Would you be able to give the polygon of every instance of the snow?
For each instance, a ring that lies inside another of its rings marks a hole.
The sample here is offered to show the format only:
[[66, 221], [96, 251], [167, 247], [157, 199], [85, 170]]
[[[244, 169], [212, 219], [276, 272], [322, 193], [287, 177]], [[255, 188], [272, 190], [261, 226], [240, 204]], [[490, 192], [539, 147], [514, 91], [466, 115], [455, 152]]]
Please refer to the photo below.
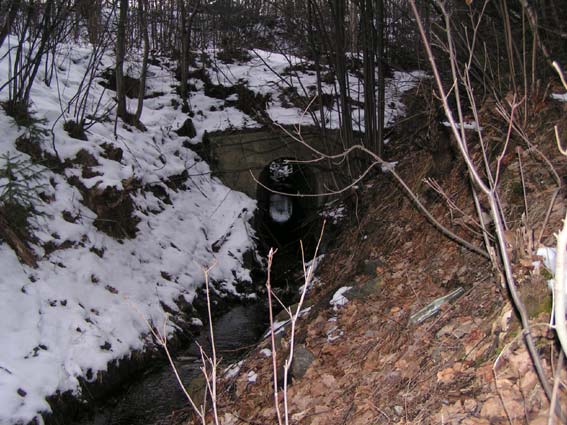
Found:
[[346, 208], [343, 204], [333, 207], [329, 204], [325, 205], [325, 209], [321, 211], [320, 215], [330, 222], [335, 225], [347, 216]]
[[[334, 326], [330, 326], [326, 332], [327, 340], [327, 342], [331, 343], [338, 339], [342, 336], [344, 335], [344, 331], [340, 329], [338, 325]], [[338, 321], [338, 317], [336, 316], [331, 316], [327, 321], [331, 323], [337, 323]]]
[[[474, 130], [481, 131], [484, 129], [481, 127], [479, 127], [477, 122], [476, 121], [472, 121], [470, 122], [465, 122], [461, 124], [457, 123], [459, 126], [466, 130]], [[447, 121], [443, 121], [442, 124], [447, 127], [451, 127], [451, 123]]]
[[340, 338], [340, 337], [344, 335], [344, 331], [343, 331], [339, 328], [336, 325], [328, 330], [326, 334], [327, 336], [327, 340], [330, 344], [331, 343]]
[[563, 102], [567, 102], [567, 93], [559, 94], [561, 93], [552, 93], [551, 96], [554, 99]]
[[270, 176], [271, 179], [276, 182], [284, 180], [290, 177], [294, 173], [294, 169], [293, 164], [285, 160], [282, 161], [272, 161], [269, 166]]
[[[49, 87], [43, 80], [43, 65], [30, 93], [36, 133], [20, 127], [0, 109], [0, 154], [18, 154], [14, 142], [20, 136], [34, 136], [43, 151], [71, 163], [82, 150], [97, 160], [89, 177], [83, 177], [82, 167], [75, 163], [59, 174], [46, 168], [43, 172], [44, 193], [50, 201], [37, 206], [41, 213], [31, 225], [37, 241], [32, 248], [40, 259], [36, 270], [22, 265], [7, 244], [0, 244], [0, 313], [2, 350], [0, 354], [0, 425], [30, 421], [41, 412], [51, 411], [45, 397], [69, 390], [80, 397], [79, 379], [96, 379], [97, 373], [107, 370], [108, 364], [150, 347], [149, 325], [164, 330], [170, 337], [177, 327], [168, 315], [179, 311], [178, 299], [191, 303], [204, 282], [203, 268], [214, 265], [209, 275], [217, 291], [236, 293], [235, 282], [251, 282], [250, 273], [243, 265], [243, 254], [254, 247], [254, 230], [249, 226], [257, 203], [245, 195], [231, 190], [210, 175], [210, 168], [190, 147], [201, 142], [205, 133], [219, 130], [260, 127], [256, 120], [221, 100], [205, 96], [202, 81], [191, 79], [199, 91], [191, 93], [190, 103], [197, 136], [190, 140], [175, 133], [189, 116], [174, 104], [178, 102], [172, 70], [163, 65], [149, 65], [147, 91], [156, 95], [145, 100], [141, 120], [148, 129], [144, 132], [125, 126], [119, 121], [114, 135], [113, 92], [102, 87], [99, 78], [90, 86], [87, 114], [108, 115], [110, 119], [95, 123], [86, 131], [88, 141], [72, 139], [63, 128], [64, 121], [75, 119], [76, 95], [91, 58], [91, 49], [88, 45], [62, 44], [56, 57], [55, 77]], [[229, 85], [241, 80], [256, 93], [271, 95], [266, 111], [273, 120], [283, 124], [313, 124], [313, 117], [298, 106], [285, 107], [279, 95], [287, 83], [300, 88], [298, 77], [306, 88], [315, 84], [315, 73], [306, 71], [284, 73], [285, 69], [301, 62], [300, 58], [257, 50], [249, 62], [229, 65], [216, 60], [218, 72], [207, 71], [215, 83]], [[131, 196], [138, 224], [136, 238], [116, 239], [100, 231], [95, 225], [96, 213], [88, 208], [72, 178], [89, 190], [113, 188]], [[387, 107], [385, 113], [387, 126], [403, 113], [401, 95], [413, 87], [424, 74], [396, 72], [386, 85]], [[10, 36], [0, 48], [0, 87], [4, 84], [9, 74], [8, 46], [15, 41]], [[339, 113], [336, 106], [325, 111], [326, 128], [339, 128]], [[179, 180], [183, 172], [188, 173], [185, 190], [172, 189], [166, 182]], [[115, 63], [110, 51], [104, 54], [96, 75]], [[122, 159], [118, 161], [107, 158], [104, 146], [123, 150]], [[355, 130], [364, 131], [362, 110], [354, 106]], [[139, 65], [129, 57], [126, 66], [132, 76], [139, 72]], [[359, 80], [350, 74], [351, 91], [355, 96], [361, 88]], [[348, 300], [342, 295], [348, 288], [333, 297], [335, 307], [343, 304]], [[323, 84], [324, 93], [334, 95], [334, 84]], [[282, 218], [291, 214], [290, 208], [275, 208]], [[282, 332], [287, 321], [274, 324], [275, 332]], [[136, 100], [127, 99], [129, 111], [135, 110]], [[61, 247], [49, 253], [44, 248], [47, 244]], [[6, 101], [9, 92], [0, 90], [0, 101]], [[137, 189], [149, 186], [160, 190], [152, 192]], [[190, 323], [202, 325], [201, 320], [195, 316]], [[238, 373], [239, 363], [226, 374]], [[226, 100], [237, 101], [234, 93]], [[167, 200], [154, 194], [166, 193]], [[285, 81], [273, 73], [270, 68], [278, 72]]]
[[247, 379], [249, 383], [255, 384], [257, 380], [258, 376], [256, 372], [254, 371], [249, 371], [247, 375]]
[[345, 286], [338, 289], [334, 294], [330, 302], [331, 305], [336, 309], [347, 304], [349, 300], [344, 296], [345, 293], [351, 289], [353, 288], [349, 286]]
[[[218, 84], [229, 85], [239, 82], [246, 81], [249, 88], [258, 93], [271, 96], [267, 111], [270, 118], [277, 123], [284, 125], [314, 125], [314, 117], [304, 109], [315, 96], [313, 89], [317, 84], [315, 72], [301, 69], [306, 63], [304, 59], [293, 55], [287, 55], [256, 49], [250, 51], [252, 58], [249, 62], [242, 64], [225, 64], [217, 60], [218, 71], [211, 76], [214, 82]], [[401, 116], [406, 112], [401, 100], [403, 93], [413, 88], [420, 79], [427, 75], [421, 71], [407, 72], [396, 71], [392, 78], [386, 78], [385, 91], [386, 105], [384, 113], [386, 127], [390, 126]], [[280, 97], [282, 89], [296, 88], [298, 94], [304, 98], [305, 106], [285, 105]], [[362, 106], [364, 102], [363, 84], [356, 75], [349, 73], [349, 91], [352, 97], [359, 98]], [[339, 111], [336, 104], [330, 109], [325, 110], [325, 121], [327, 128], [340, 129]], [[355, 131], [364, 131], [364, 109], [353, 104], [352, 109], [353, 126]], [[336, 95], [336, 89], [335, 84], [322, 82], [322, 90], [325, 95]]]
[[231, 379], [237, 376], [244, 362], [243, 360], [242, 360], [238, 362], [229, 366], [229, 367], [225, 369], [224, 374], [225, 378], [230, 379]]
[[[275, 335], [276, 335], [284, 331], [287, 324], [291, 322], [290, 318], [287, 320], [279, 321], [275, 321], [273, 324], [271, 329], [273, 330], [274, 334]], [[269, 330], [265, 333], [264, 338], [265, 338], [271, 334], [270, 330]]]
[[383, 162], [380, 164], [381, 168], [382, 171], [386, 173], [387, 172], [391, 172], [396, 169], [395, 168], [398, 162], [396, 161], [392, 162]]

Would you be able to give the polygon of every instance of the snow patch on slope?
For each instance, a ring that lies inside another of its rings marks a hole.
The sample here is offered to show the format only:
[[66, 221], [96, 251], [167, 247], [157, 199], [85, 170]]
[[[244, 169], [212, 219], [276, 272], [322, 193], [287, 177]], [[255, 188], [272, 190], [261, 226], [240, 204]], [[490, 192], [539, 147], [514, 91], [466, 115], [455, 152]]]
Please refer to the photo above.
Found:
[[[22, 266], [8, 244], [0, 244], [0, 342], [0, 424], [27, 422], [40, 412], [51, 410], [45, 398], [57, 392], [71, 391], [80, 394], [79, 378], [95, 379], [97, 372], [106, 370], [108, 362], [128, 356], [133, 350], [144, 350], [148, 344], [149, 325], [162, 327], [170, 311], [179, 311], [176, 301], [180, 298], [192, 302], [204, 281], [202, 268], [216, 264], [210, 275], [222, 291], [236, 293], [235, 282], [251, 282], [249, 271], [243, 267], [243, 254], [253, 247], [253, 232], [249, 224], [256, 202], [241, 193], [232, 191], [210, 175], [209, 166], [187, 146], [187, 140], [174, 132], [189, 117], [173, 106], [176, 98], [172, 73], [165, 67], [149, 66], [148, 93], [159, 92], [164, 94], [146, 100], [142, 120], [148, 130], [143, 132], [118, 124], [118, 136], [114, 138], [112, 121], [97, 123], [87, 131], [88, 141], [72, 139], [62, 128], [64, 121], [72, 118], [65, 106], [75, 93], [86, 67], [91, 49], [73, 45], [62, 48], [64, 55], [57, 57], [58, 85], [46, 86], [40, 75], [32, 88], [32, 105], [37, 129], [49, 131], [53, 126], [53, 138], [41, 135], [36, 141], [44, 151], [71, 162], [81, 150], [89, 152], [99, 165], [91, 166], [94, 177], [83, 177], [81, 165], [70, 166], [60, 174], [44, 169], [45, 194], [50, 201], [37, 207], [43, 213], [33, 224], [38, 243], [33, 248], [41, 259], [37, 270]], [[136, 238], [117, 240], [98, 230], [94, 224], [96, 213], [85, 206], [82, 193], [68, 181], [72, 176], [87, 188], [114, 188], [133, 198], [134, 216], [139, 220]], [[198, 142], [204, 133], [252, 121], [241, 112], [228, 109], [195, 118]], [[27, 128], [20, 128], [0, 109], [0, 130], [3, 135], [0, 153], [17, 153], [14, 143], [16, 137], [29, 134]], [[102, 98], [101, 105], [111, 105], [114, 93], [95, 83], [90, 91], [94, 99]], [[9, 62], [5, 55], [8, 42], [0, 50], [0, 86], [7, 80]], [[121, 161], [105, 158], [104, 143], [124, 151]], [[169, 199], [158, 198], [150, 191], [138, 190], [146, 186], [157, 186]], [[205, 106], [214, 104], [215, 99], [194, 99]], [[177, 189], [166, 185], [169, 180], [186, 187]], [[170, 334], [176, 326], [169, 320], [166, 331]], [[60, 247], [51, 253], [45, 249], [48, 245]], [[104, 66], [112, 66], [112, 58], [107, 56]], [[129, 100], [130, 111], [134, 109], [135, 100]], [[6, 100], [7, 92], [2, 91], [0, 100]]]

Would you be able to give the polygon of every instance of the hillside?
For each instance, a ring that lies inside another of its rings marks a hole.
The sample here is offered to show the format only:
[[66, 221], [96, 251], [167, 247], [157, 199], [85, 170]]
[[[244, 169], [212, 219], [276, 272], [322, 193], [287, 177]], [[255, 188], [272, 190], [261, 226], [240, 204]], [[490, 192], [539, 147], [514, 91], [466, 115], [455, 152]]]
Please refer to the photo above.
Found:
[[[341, 233], [319, 260], [294, 330], [294, 354], [288, 377], [289, 424], [379, 424], [394, 423], [419, 424], [548, 424], [549, 405], [522, 339], [522, 331], [507, 290], [488, 260], [443, 236], [408, 199], [387, 173], [366, 179], [364, 187], [351, 196]], [[567, 162], [558, 152], [546, 120], [556, 117], [565, 125], [565, 104], [549, 100], [539, 116], [548, 117], [532, 129], [539, 152], [511, 151], [502, 170], [503, 204], [509, 229], [514, 275], [531, 324], [531, 329], [547, 378], [558, 380], [558, 406], [567, 403], [564, 383], [567, 377], [549, 324], [552, 298], [547, 282], [553, 269], [543, 250], [534, 251], [534, 238], [542, 231], [541, 245], [555, 246], [554, 231], [560, 227], [566, 206], [563, 194], [552, 205], [547, 223], [543, 226], [555, 182], [551, 172], [544, 171], [540, 156], [545, 154], [559, 175], [566, 175]], [[277, 365], [278, 404], [284, 418], [284, 364], [290, 356], [291, 324], [289, 315], [282, 311], [275, 319], [275, 353], [269, 334], [240, 364], [226, 372], [219, 390], [219, 423], [228, 425], [278, 423], [274, 399], [274, 360]], [[463, 181], [464, 163], [456, 159], [445, 165], [441, 176], [436, 155], [412, 144], [402, 137], [389, 144], [388, 157], [398, 162], [396, 169], [434, 215], [462, 236], [470, 235], [474, 211], [468, 185]], [[522, 183], [526, 187], [528, 212], [534, 227], [527, 227], [525, 219], [515, 220], [525, 207]], [[424, 182], [427, 177], [435, 177], [446, 195], [447, 199]], [[483, 122], [494, 120], [489, 109], [484, 109]], [[396, 133], [407, 134], [407, 122]], [[301, 272], [296, 274], [299, 285], [305, 280]], [[195, 419], [176, 423], [201, 423]], [[520, 162], [526, 179], [520, 176]], [[292, 305], [291, 312], [295, 314], [298, 305]]]

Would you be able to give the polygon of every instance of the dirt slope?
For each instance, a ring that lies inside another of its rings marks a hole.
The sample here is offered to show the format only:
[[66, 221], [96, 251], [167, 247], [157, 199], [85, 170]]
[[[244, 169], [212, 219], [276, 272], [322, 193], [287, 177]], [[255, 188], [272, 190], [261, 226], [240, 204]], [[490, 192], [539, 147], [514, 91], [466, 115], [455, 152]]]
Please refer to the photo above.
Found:
[[[296, 361], [305, 362], [306, 370], [296, 372], [287, 391], [290, 424], [379, 424], [396, 423], [419, 424], [546, 424], [549, 405], [536, 376], [521, 337], [521, 331], [506, 292], [488, 260], [459, 246], [440, 234], [416, 209], [387, 175], [378, 175], [369, 180], [355, 202], [351, 198], [350, 223], [319, 266], [317, 283], [308, 295], [309, 312], [301, 318], [295, 334]], [[510, 247], [519, 288], [530, 314], [535, 338], [549, 379], [553, 376], [557, 355], [554, 339], [548, 326], [551, 298], [542, 272], [535, 269], [532, 263], [536, 258], [530, 245], [542, 227], [554, 182], [532, 152], [516, 151], [512, 145], [502, 172], [502, 201], [510, 229]], [[472, 224], [473, 210], [469, 190], [463, 178], [464, 167], [457, 159], [449, 160], [447, 173], [438, 174], [438, 163], [431, 154], [412, 145], [406, 139], [390, 151], [391, 158], [401, 160], [396, 168], [438, 218], [460, 235], [480, 246], [480, 239], [465, 229]], [[274, 406], [272, 360], [265, 349], [272, 349], [267, 337], [244, 361], [238, 374], [221, 381], [219, 407], [222, 424], [277, 424]], [[437, 314], [417, 324], [412, 318], [423, 306], [462, 287], [461, 295], [442, 306]], [[564, 194], [559, 195], [541, 241], [548, 245], [553, 244], [552, 231], [557, 228], [564, 213]], [[553, 141], [548, 132], [540, 132], [539, 147], [564, 176], [565, 160], [554, 153]], [[464, 213], [448, 209], [445, 201], [422, 182], [427, 176], [435, 176], [450, 198]], [[277, 359], [281, 378], [283, 361], [289, 349], [289, 326], [277, 339]], [[353, 287], [344, 294], [349, 301], [345, 306], [333, 307], [329, 302], [336, 290], [345, 286]], [[520, 220], [525, 204], [518, 187], [526, 187], [531, 219]], [[565, 387], [560, 385], [559, 396], [562, 404], [567, 403]], [[519, 180], [519, 154], [525, 176], [524, 184]], [[547, 112], [552, 115], [562, 111], [552, 104]], [[564, 370], [561, 375], [564, 384], [567, 376]]]

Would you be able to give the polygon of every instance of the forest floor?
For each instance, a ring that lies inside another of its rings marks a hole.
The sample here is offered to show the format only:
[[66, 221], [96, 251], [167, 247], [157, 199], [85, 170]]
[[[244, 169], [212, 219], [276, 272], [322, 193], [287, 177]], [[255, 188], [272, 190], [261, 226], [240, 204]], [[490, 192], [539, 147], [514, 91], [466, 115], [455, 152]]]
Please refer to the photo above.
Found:
[[[386, 173], [368, 179], [362, 191], [350, 198], [348, 221], [343, 223], [345, 229], [322, 257], [295, 332], [295, 361], [287, 394], [290, 424], [377, 424], [396, 423], [419, 424], [548, 424], [549, 404], [536, 375], [522, 337], [522, 331], [504, 285], [489, 261], [444, 237], [424, 217]], [[514, 139], [502, 159], [500, 191], [510, 238], [509, 245], [517, 285], [531, 318], [532, 332], [550, 383], [557, 367], [557, 349], [550, 323], [551, 295], [545, 279], [551, 277], [535, 253], [535, 245], [542, 230], [541, 245], [554, 246], [553, 232], [558, 229], [565, 211], [565, 196], [561, 191], [546, 223], [545, 217], [555, 185], [547, 166], [533, 150], [525, 149]], [[461, 236], [481, 246], [480, 238], [467, 230], [473, 225], [474, 210], [463, 163], [453, 156], [442, 165], [438, 157], [402, 138], [388, 145], [388, 161], [398, 161], [397, 170], [435, 216]], [[221, 424], [278, 424], [274, 403], [273, 348], [268, 336], [230, 373], [226, 373], [219, 384], [218, 410]], [[567, 170], [567, 161], [558, 154], [549, 122], [558, 122], [565, 133], [565, 104], [548, 101], [524, 129], [562, 177]], [[275, 337], [280, 388], [283, 381], [283, 365], [290, 348], [290, 325]], [[413, 315], [433, 301], [450, 293], [461, 295], [441, 306], [437, 314], [416, 324]], [[496, 137], [507, 129], [500, 127], [489, 104], [481, 112], [487, 134]], [[423, 182], [425, 177], [434, 177], [458, 209], [448, 207], [448, 203]], [[567, 405], [566, 372], [560, 369], [559, 404]], [[200, 423], [177, 412], [178, 423]], [[278, 395], [282, 416], [285, 410], [282, 387]], [[520, 178], [520, 165], [525, 177]]]

